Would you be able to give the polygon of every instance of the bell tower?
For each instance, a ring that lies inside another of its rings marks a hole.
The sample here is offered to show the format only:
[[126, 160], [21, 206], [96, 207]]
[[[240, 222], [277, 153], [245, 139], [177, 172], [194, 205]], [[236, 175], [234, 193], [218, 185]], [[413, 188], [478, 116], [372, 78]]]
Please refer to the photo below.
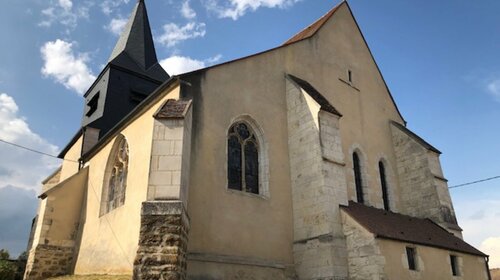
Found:
[[139, 0], [136, 5], [108, 61], [106, 66], [84, 96], [85, 100], [85, 105], [82, 121], [83, 144], [82, 155], [88, 151], [110, 130], [161, 84], [170, 77], [159, 63], [157, 58], [147, 12], [144, 0]]

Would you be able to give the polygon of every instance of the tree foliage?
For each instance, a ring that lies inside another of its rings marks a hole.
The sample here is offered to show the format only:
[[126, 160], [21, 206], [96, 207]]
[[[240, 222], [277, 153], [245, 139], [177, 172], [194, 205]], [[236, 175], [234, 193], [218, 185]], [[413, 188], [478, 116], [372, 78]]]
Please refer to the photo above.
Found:
[[10, 255], [8, 251], [4, 249], [0, 249], [0, 280], [19, 280], [23, 279], [24, 270], [26, 262], [27, 257], [27, 253], [25, 252], [20, 255], [17, 261], [10, 260]]
[[0, 279], [5, 280], [15, 280], [16, 278], [17, 270], [17, 266], [13, 263], [8, 260], [4, 259], [3, 259], [1, 260], [0, 261]]
[[9, 254], [8, 250], [4, 249], [0, 249], [0, 260], [8, 260], [10, 257], [10, 252]]

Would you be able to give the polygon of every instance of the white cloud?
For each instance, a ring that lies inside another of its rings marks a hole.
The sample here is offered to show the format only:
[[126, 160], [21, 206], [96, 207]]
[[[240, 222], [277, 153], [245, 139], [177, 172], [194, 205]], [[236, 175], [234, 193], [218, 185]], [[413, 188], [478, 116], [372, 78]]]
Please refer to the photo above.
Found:
[[110, 21], [110, 22], [106, 27], [106, 29], [116, 35], [120, 35], [125, 27], [127, 23], [127, 19], [123, 18], [115, 18]]
[[[39, 185], [41, 180], [52, 172], [57, 167], [59, 160], [48, 157], [5, 144], [6, 143], [0, 143], [0, 181], [0, 188], [11, 185], [19, 188], [39, 190]], [[19, 109], [14, 99], [6, 93], [0, 93], [0, 139], [27, 147], [50, 154], [56, 154], [58, 150], [56, 146], [51, 144], [47, 141], [31, 130], [25, 118], [19, 115]]]
[[130, 0], [103, 0], [100, 5], [101, 9], [104, 14], [109, 15], [114, 12], [115, 9], [124, 4], [128, 4]]
[[190, 6], [190, 2], [191, 1], [187, 0], [183, 2], [181, 9], [181, 14], [187, 19], [193, 19], [195, 18], [197, 14], [196, 13]]
[[[73, 2], [70, 0], [58, 0], [57, 3], [51, 1], [49, 7], [41, 11], [42, 17], [42, 21], [38, 23], [38, 26], [45, 27], [51, 27], [54, 23], [58, 23], [63, 25], [69, 28], [69, 29], [73, 29], [77, 26], [78, 20], [84, 18], [89, 19], [89, 10], [93, 3], [87, 0], [77, 7], [73, 7]], [[66, 32], [70, 32], [67, 29]]]
[[496, 267], [500, 267], [500, 227], [498, 227], [498, 222], [499, 218], [498, 214], [498, 210], [500, 206], [500, 200], [494, 199], [483, 199], [464, 202], [455, 205], [455, 209], [457, 210], [458, 221], [463, 230], [464, 239], [472, 245], [481, 250], [485, 253], [490, 255], [490, 263], [494, 263]]
[[206, 27], [205, 23], [199, 23], [191, 22], [183, 26], [180, 26], [174, 23], [170, 23], [163, 26], [163, 33], [157, 38], [158, 42], [168, 47], [172, 47], [176, 45], [182, 41], [199, 37], [204, 37], [206, 33]]
[[55, 41], [50, 41], [44, 44], [41, 49], [42, 57], [44, 61], [44, 65], [42, 69], [42, 73], [44, 76], [53, 78], [59, 83], [65, 86], [66, 88], [74, 91], [81, 95], [86, 91], [96, 78], [87, 65], [88, 60], [88, 56], [84, 54], [75, 54], [73, 50], [73, 44], [59, 39]]
[[160, 63], [165, 70], [171, 75], [176, 75], [192, 71], [206, 67], [219, 61], [222, 57], [220, 54], [210, 58], [203, 60], [199, 60], [193, 59], [189, 57], [179, 56], [172, 56], [168, 58], [161, 60]]
[[206, 9], [210, 11], [215, 13], [219, 18], [231, 18], [235, 20], [244, 15], [249, 11], [254, 11], [262, 7], [269, 8], [283, 8], [291, 6], [302, 0], [205, 0], [204, 2]]
[[192, 59], [188, 57], [178, 56], [172, 56], [160, 61], [160, 63], [165, 70], [171, 75], [175, 75], [188, 72], [205, 67], [205, 63], [203, 61]]
[[63, 9], [67, 10], [71, 10], [71, 9], [73, 5], [72, 1], [70, 0], [59, 0], [59, 7], [60, 5]]
[[[14, 257], [26, 249], [26, 241], [29, 236], [30, 222], [36, 212], [37, 202], [36, 195], [40, 190], [41, 181], [54, 171], [60, 165], [60, 160], [48, 157], [0, 142], [0, 222], [3, 226], [0, 232], [0, 248], [8, 248]], [[18, 106], [13, 97], [5, 93], [0, 93], [0, 139], [46, 153], [55, 155], [59, 149], [37, 134], [31, 129], [25, 118], [20, 115]]]
[[490, 237], [483, 241], [480, 247], [481, 250], [485, 253], [489, 255], [490, 255], [490, 259], [489, 264], [490, 268], [500, 268], [500, 237]]
[[216, 55], [216, 56], [206, 59], [205, 62], [207, 65], [211, 65], [216, 63], [220, 61], [222, 59], [222, 55], [220, 54]]
[[487, 85], [487, 89], [488, 93], [492, 95], [495, 99], [496, 100], [500, 102], [500, 79], [490, 81]]

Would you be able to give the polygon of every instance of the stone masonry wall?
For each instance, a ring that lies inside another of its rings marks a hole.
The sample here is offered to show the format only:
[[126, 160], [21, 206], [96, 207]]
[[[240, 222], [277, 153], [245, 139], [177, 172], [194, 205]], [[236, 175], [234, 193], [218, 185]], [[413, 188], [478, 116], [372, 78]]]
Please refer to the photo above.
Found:
[[61, 230], [54, 223], [53, 217], [55, 213], [54, 204], [57, 202], [55, 196], [47, 196], [41, 201], [40, 208], [43, 207], [43, 211], [39, 211], [37, 219], [38, 234], [36, 242], [32, 242], [28, 257], [24, 280], [32, 280], [45, 279], [49, 277], [71, 274], [73, 267], [73, 256], [75, 244], [74, 238], [79, 224], [67, 225], [71, 229], [73, 234], [66, 239], [56, 239], [52, 238], [50, 232], [55, 232]]
[[401, 202], [401, 213], [421, 218], [429, 218], [433, 220], [457, 235], [461, 238], [460, 229], [457, 223], [446, 181], [443, 177], [439, 162], [438, 154], [429, 150], [395, 125], [391, 124], [391, 129], [393, 136], [393, 142], [397, 160], [397, 168], [400, 180]]
[[148, 200], [152, 200], [179, 199], [180, 195], [182, 161], [183, 147], [184, 125], [184, 119], [154, 119], [154, 130], [151, 159], [148, 192]]
[[294, 228], [294, 257], [296, 273], [300, 279], [347, 279], [346, 247], [341, 225], [338, 207], [339, 203], [347, 203], [347, 194], [342, 151], [340, 147], [340, 137], [338, 129], [338, 117], [325, 112], [320, 112], [319, 108], [310, 97], [291, 81], [287, 80], [288, 129], [289, 133], [289, 151], [291, 170]]
[[61, 168], [59, 168], [59, 169], [43, 182], [42, 189], [42, 194], [56, 185], [60, 182], [61, 170]]
[[26, 280], [40, 280], [58, 276], [67, 275], [71, 273], [74, 249], [71, 247], [67, 247], [39, 244], [29, 252], [29, 256], [27, 261], [26, 272], [24, 278]]
[[384, 268], [386, 261], [380, 250], [374, 235], [366, 230], [354, 221], [348, 214], [342, 213], [343, 228], [347, 243], [349, 270], [349, 279], [364, 280], [383, 280], [387, 278], [384, 272]]
[[159, 201], [149, 202], [143, 202], [141, 217], [141, 222], [139, 242], [139, 246], [134, 265], [134, 269], [133, 280], [151, 280], [155, 279], [170, 280], [181, 280], [186, 279], [187, 265], [186, 257], [187, 245], [187, 236], [189, 229], [189, 220], [183, 205], [182, 201]]

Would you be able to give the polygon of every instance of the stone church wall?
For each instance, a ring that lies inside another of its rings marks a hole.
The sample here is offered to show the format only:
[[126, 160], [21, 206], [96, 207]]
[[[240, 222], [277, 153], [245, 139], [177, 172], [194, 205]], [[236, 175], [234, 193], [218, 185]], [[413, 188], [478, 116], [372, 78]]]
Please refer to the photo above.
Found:
[[386, 263], [385, 257], [381, 252], [377, 240], [374, 235], [366, 230], [350, 217], [342, 212], [343, 230], [346, 237], [348, 255], [347, 256], [349, 265], [349, 279], [364, 280], [381, 280], [388, 279], [384, 272], [384, 267]]
[[51, 277], [66, 275], [70, 274], [72, 271], [72, 266], [74, 250], [74, 247], [68, 247], [48, 245], [39, 244], [29, 252], [29, 257], [27, 261], [25, 279], [34, 280], [42, 280]]
[[187, 261], [186, 257], [187, 249], [187, 235], [189, 231], [189, 219], [186, 214], [183, 203], [179, 201], [149, 201], [143, 203], [141, 218], [141, 223], [139, 241], [139, 247], [134, 264], [134, 280], [163, 279], [181, 280], [186, 279], [187, 267]]
[[338, 127], [338, 117], [326, 112], [321, 112], [318, 104], [294, 83], [287, 79], [287, 92], [290, 166], [292, 179], [292, 191], [294, 222], [294, 250], [295, 268], [299, 279], [347, 279], [347, 269], [345, 241], [343, 236], [338, 205], [347, 203], [347, 194], [344, 170], [343, 158]]
[[458, 227], [447, 184], [443, 176], [439, 161], [439, 154], [425, 147], [411, 136], [408, 131], [406, 131], [397, 125], [391, 124], [391, 129], [393, 136], [393, 141], [397, 159], [397, 169], [399, 174], [401, 190], [401, 212], [404, 214], [421, 218], [430, 218], [453, 233], [457, 236], [461, 237], [461, 229]]

